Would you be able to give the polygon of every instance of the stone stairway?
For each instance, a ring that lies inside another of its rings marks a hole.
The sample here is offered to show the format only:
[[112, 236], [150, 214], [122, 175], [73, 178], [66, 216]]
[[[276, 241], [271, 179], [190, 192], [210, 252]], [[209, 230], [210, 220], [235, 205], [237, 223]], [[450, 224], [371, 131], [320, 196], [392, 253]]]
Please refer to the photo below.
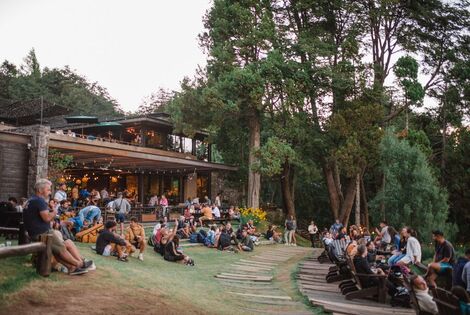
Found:
[[226, 293], [230, 295], [232, 300], [241, 312], [251, 314], [296, 314], [301, 315], [314, 313], [302, 301], [297, 298], [290, 295], [285, 288], [286, 282], [290, 284], [291, 278], [288, 274], [286, 278], [285, 272], [277, 273], [289, 260], [299, 260], [311, 253], [311, 249], [299, 247], [287, 247], [283, 245], [274, 245], [268, 251], [240, 260], [228, 266], [227, 270], [218, 274], [215, 276]]

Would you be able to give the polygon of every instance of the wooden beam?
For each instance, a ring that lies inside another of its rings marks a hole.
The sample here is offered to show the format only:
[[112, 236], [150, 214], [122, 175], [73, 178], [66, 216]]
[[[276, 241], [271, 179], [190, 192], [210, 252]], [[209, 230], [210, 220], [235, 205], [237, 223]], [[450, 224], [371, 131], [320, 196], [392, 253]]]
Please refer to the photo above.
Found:
[[40, 252], [44, 250], [45, 250], [46, 246], [44, 243], [39, 242], [35, 242], [30, 244], [15, 246], [4, 247], [0, 248], [0, 258], [3, 258], [15, 256], [22, 256], [26, 255]]
[[31, 140], [31, 136], [27, 135], [20, 134], [7, 132], [3, 131], [0, 131], [0, 141], [10, 142], [22, 144], [26, 144], [24, 145], [30, 144]]
[[89, 152], [98, 155], [107, 155], [116, 157], [120, 157], [158, 162], [166, 162], [181, 167], [188, 167], [215, 169], [232, 171], [237, 170], [237, 167], [195, 160], [194, 158], [184, 154], [156, 149], [119, 144], [96, 141], [60, 135], [55, 134], [51, 134], [49, 145], [52, 148], [78, 151], [81, 152]]

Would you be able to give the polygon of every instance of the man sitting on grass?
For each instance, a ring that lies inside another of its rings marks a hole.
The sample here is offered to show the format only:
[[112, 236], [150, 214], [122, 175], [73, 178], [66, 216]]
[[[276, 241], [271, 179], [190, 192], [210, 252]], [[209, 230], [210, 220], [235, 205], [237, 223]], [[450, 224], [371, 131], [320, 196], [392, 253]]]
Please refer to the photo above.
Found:
[[239, 248], [244, 251], [253, 251], [254, 247], [254, 244], [252, 239], [249, 234], [248, 236], [248, 232], [245, 228], [242, 232], [242, 240]]
[[93, 267], [93, 262], [84, 260], [73, 242], [69, 240], [64, 241], [60, 233], [55, 233], [51, 228], [51, 223], [57, 215], [57, 208], [53, 208], [50, 212], [46, 200], [50, 196], [52, 183], [46, 179], [39, 179], [35, 185], [35, 195], [29, 199], [28, 206], [24, 209], [23, 216], [25, 227], [32, 241], [39, 241], [42, 235], [46, 235], [52, 232], [52, 252], [56, 260], [67, 267], [69, 275], [78, 275], [86, 273], [88, 268]]
[[435, 243], [435, 253], [434, 257], [433, 262], [428, 265], [428, 269], [425, 278], [429, 283], [430, 285], [437, 286], [435, 281], [439, 275], [444, 275], [447, 271], [451, 271], [455, 262], [455, 256], [454, 249], [451, 243], [444, 238], [444, 232], [437, 230], [432, 231], [433, 239]]
[[127, 248], [128, 243], [116, 233], [117, 227], [117, 223], [114, 221], [107, 221], [104, 229], [99, 234], [96, 243], [96, 250], [97, 254], [105, 256], [110, 256], [116, 253], [119, 261], [127, 262], [126, 246]]
[[137, 218], [133, 217], [131, 217], [130, 222], [130, 226], [127, 228], [126, 233], [126, 240], [134, 247], [138, 249], [139, 249], [139, 253], [138, 258], [139, 260], [143, 261], [143, 253], [145, 249], [146, 245], [145, 238], [145, 231], [143, 227], [137, 222]]
[[207, 204], [205, 204], [202, 209], [201, 211], [203, 215], [199, 218], [199, 222], [201, 227], [203, 226], [203, 221], [207, 220], [211, 220], [213, 219], [212, 210]]

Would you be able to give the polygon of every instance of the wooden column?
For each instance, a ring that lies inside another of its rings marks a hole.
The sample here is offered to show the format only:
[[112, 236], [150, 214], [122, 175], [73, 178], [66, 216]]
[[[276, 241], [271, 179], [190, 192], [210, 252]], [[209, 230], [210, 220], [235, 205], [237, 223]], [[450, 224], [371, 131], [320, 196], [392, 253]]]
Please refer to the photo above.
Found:
[[212, 144], [208, 144], [208, 153], [207, 151], [208, 157], [208, 162], [212, 162]]
[[191, 139], [192, 141], [192, 150], [191, 154], [195, 156], [196, 156], [196, 139]]
[[142, 172], [138, 174], [138, 198], [140, 202], [141, 202], [143, 206], [145, 202], [144, 197], [145, 197], [144, 192], [144, 175]]

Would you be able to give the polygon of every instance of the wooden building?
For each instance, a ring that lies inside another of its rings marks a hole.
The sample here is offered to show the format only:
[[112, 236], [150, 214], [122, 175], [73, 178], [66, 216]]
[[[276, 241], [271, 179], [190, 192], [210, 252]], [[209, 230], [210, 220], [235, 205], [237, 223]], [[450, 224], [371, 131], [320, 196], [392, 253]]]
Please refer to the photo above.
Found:
[[152, 194], [166, 194], [172, 204], [177, 204], [188, 198], [214, 196], [221, 188], [213, 184], [223, 172], [236, 170], [236, 167], [225, 165], [214, 161], [214, 152], [211, 145], [207, 142], [207, 133], [197, 131], [193, 137], [173, 133], [173, 127], [167, 114], [155, 114], [135, 117], [100, 121], [96, 117], [80, 116], [41, 117], [49, 126], [35, 124], [18, 126], [13, 129], [0, 131], [0, 148], [4, 148], [0, 154], [0, 201], [10, 196], [20, 197], [32, 193], [32, 187], [36, 179], [47, 176], [49, 154], [60, 154], [72, 156], [73, 161], [70, 167], [64, 171], [61, 179], [71, 185], [78, 183], [89, 190], [94, 189], [100, 190], [106, 187], [111, 193], [124, 190], [136, 195], [136, 199], [145, 205]]

